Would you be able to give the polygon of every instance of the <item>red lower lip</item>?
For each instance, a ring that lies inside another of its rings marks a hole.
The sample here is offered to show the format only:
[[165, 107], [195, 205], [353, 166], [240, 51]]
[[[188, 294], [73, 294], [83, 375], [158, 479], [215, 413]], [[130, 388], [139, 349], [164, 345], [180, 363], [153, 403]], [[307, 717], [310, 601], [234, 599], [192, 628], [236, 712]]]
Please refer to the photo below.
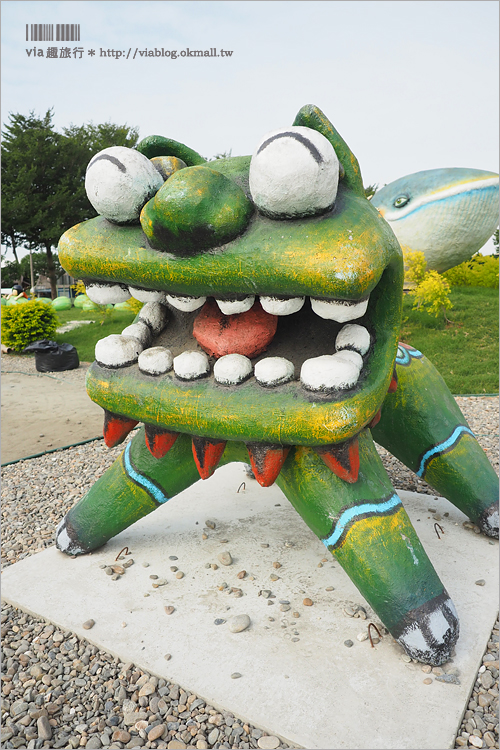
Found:
[[243, 313], [232, 315], [224, 315], [213, 299], [209, 299], [202, 308], [195, 320], [193, 326], [193, 335], [206, 353], [217, 358], [228, 354], [237, 353], [252, 358], [257, 356], [266, 350], [273, 338], [276, 332], [278, 317], [265, 312], [257, 299], [251, 309]]

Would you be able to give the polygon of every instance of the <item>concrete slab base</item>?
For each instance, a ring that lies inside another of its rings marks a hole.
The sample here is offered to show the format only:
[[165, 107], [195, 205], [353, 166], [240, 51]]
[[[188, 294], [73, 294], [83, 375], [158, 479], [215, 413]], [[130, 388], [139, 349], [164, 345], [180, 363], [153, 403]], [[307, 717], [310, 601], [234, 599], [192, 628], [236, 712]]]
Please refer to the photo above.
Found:
[[[403, 492], [401, 498], [432, 561], [454, 601], [460, 618], [461, 634], [451, 668], [457, 670], [461, 684], [425, 683], [421, 665], [402, 661], [403, 651], [388, 634], [372, 649], [369, 641], [359, 642], [356, 636], [378, 619], [338, 564], [302, 521], [277, 487], [263, 489], [246, 476], [243, 464], [233, 464], [219, 469], [209, 481], [201, 481], [90, 555], [71, 559], [53, 548], [23, 560], [3, 571], [2, 597], [7, 601], [79, 635], [124, 660], [181, 685], [217, 708], [224, 708], [290, 743], [309, 748], [400, 748], [423, 749], [451, 748], [498, 609], [498, 545], [462, 527], [465, 516], [443, 499]], [[135, 563], [115, 582], [100, 567], [111, 563], [126, 545]], [[227, 620], [235, 614], [248, 614], [252, 625], [242, 633], [230, 633]], [[367, 621], [344, 615], [344, 607], [361, 603], [369, 613]], [[442, 514], [444, 532], [438, 540], [430, 507]], [[226, 568], [217, 559], [220, 552], [230, 551], [234, 563]], [[215, 521], [215, 528], [202, 540], [206, 519]], [[151, 574], [167, 580], [167, 584], [154, 589]], [[269, 588], [276, 598], [267, 599], [258, 592]], [[91, 617], [96, 623], [90, 631], [81, 625]], [[291, 610], [281, 611], [280, 600], [290, 601]], [[179, 580], [171, 567], [176, 566], [185, 576]], [[238, 599], [230, 587], [241, 588], [243, 595]], [[171, 605], [176, 610], [169, 616], [164, 608]], [[350, 649], [343, 644], [348, 639], [355, 643]], [[236, 577], [244, 569], [247, 574], [243, 579]], [[306, 596], [314, 605], [303, 606]], [[474, 584], [484, 578], [485, 586]]]

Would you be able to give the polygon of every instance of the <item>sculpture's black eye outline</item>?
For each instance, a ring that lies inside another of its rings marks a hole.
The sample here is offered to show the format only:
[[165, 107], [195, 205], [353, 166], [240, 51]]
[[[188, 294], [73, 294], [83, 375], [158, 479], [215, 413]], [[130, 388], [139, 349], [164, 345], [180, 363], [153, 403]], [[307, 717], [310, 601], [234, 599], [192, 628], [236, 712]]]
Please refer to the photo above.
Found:
[[394, 208], [401, 208], [404, 206], [409, 202], [410, 198], [407, 194], [403, 194], [399, 196], [398, 196], [393, 203]]

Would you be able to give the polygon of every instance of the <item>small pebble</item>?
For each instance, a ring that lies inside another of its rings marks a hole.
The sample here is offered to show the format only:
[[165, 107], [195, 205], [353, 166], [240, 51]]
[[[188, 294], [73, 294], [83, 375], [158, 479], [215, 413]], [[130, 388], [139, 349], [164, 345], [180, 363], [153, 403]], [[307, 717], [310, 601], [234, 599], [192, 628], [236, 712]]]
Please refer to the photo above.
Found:
[[344, 643], [345, 646], [349, 648], [351, 648], [354, 644], [352, 640], [345, 640]]
[[269, 544], [263, 543], [261, 545], [262, 548], [268, 548], [269, 546]]
[[150, 579], [154, 580], [158, 579], [158, 575], [157, 575], [154, 574], [149, 576]]
[[221, 618], [217, 618], [216, 620], [215, 618], [214, 624], [217, 625], [223, 624], [227, 621], [225, 619]]
[[281, 563], [277, 562], [273, 562], [273, 567], [276, 569], [280, 569], [278, 568], [282, 567]]
[[208, 535], [206, 533], [202, 533], [202, 538], [203, 540], [207, 540], [208, 539]]
[[225, 566], [229, 566], [231, 565], [233, 561], [230, 552], [226, 551], [219, 553], [217, 557], [220, 563]]
[[95, 621], [92, 619], [90, 619], [85, 622], [84, 622], [82, 626], [85, 630], [89, 630], [95, 625]]
[[178, 560], [178, 557], [174, 555], [170, 556], [169, 555], [169, 560], [175, 561]]
[[280, 742], [278, 737], [274, 736], [269, 736], [265, 735], [260, 737], [257, 742], [258, 747], [262, 750], [274, 750], [279, 747]]
[[422, 672], [426, 673], [427, 674], [431, 673], [432, 669], [431, 665], [427, 665], [427, 664], [421, 667]]
[[212, 520], [206, 520], [205, 522], [205, 526], [212, 530], [216, 528], [216, 525], [214, 521]]
[[303, 605], [306, 606], [311, 606], [313, 605], [313, 601], [309, 598], [305, 598], [303, 601]]
[[324, 590], [329, 591], [333, 591], [334, 589], [333, 585], [328, 587]]
[[142, 565], [142, 566], [146, 568], [150, 566], [151, 565], [147, 562], [143, 562]]
[[356, 637], [359, 642], [363, 642], [367, 640], [368, 640], [368, 634], [365, 632], [360, 632]]
[[164, 659], [168, 661], [171, 659], [171, 654], [168, 653], [164, 655]]
[[244, 579], [247, 574], [245, 570], [241, 570], [237, 575], [238, 580], [239, 579]]
[[175, 577], [178, 579], [182, 579], [184, 577], [184, 573], [182, 571], [178, 571], [177, 573], [176, 571]]
[[[171, 566], [170, 569], [171, 572], [175, 572], [178, 571], [178, 567], [176, 566]], [[210, 564], [208, 564], [208, 567], [210, 567]]]
[[213, 563], [214, 564], [210, 564], [212, 565], [210, 566], [212, 570], [217, 570], [219, 566], [217, 564]]
[[175, 610], [175, 609], [176, 608], [171, 605], [167, 606], [164, 607], [164, 608], [167, 615], [171, 615]]
[[298, 612], [293, 612], [292, 615], [294, 618], [298, 618], [300, 617], [300, 613]]
[[230, 632], [235, 633], [241, 632], [245, 630], [250, 626], [251, 622], [250, 617], [245, 614], [233, 616], [230, 620], [228, 625]]
[[270, 575], [270, 579], [271, 581], [275, 581], [279, 580], [279, 576], [275, 575], [276, 574], [272, 574]]
[[237, 679], [242, 677], [241, 673], [237, 672], [235, 672], [231, 674], [231, 679]]
[[428, 684], [432, 684], [433, 681], [432, 678], [426, 678], [423, 680], [423, 684], [430, 685]]
[[485, 586], [486, 581], [484, 579], [480, 579], [476, 581], [475, 580], [475, 584], [479, 586]]

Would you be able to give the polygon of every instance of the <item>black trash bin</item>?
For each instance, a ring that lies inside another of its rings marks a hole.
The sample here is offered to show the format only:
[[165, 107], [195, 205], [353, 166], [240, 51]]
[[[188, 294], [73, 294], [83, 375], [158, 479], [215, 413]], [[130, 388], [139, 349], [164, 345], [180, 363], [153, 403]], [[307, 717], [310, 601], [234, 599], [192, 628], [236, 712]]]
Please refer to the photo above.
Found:
[[45, 339], [31, 343], [24, 350], [25, 353], [35, 353], [35, 362], [36, 370], [41, 372], [64, 371], [79, 368], [79, 358], [76, 348], [72, 345], [65, 343], [59, 344], [54, 341], [50, 341]]

